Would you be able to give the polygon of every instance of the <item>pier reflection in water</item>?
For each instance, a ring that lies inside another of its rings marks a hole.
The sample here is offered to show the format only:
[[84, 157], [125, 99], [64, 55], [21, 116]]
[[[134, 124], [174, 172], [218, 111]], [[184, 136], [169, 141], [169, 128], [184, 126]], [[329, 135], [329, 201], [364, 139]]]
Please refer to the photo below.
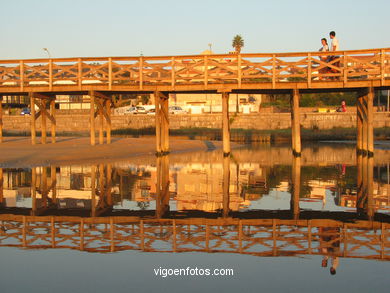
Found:
[[219, 154], [205, 153], [188, 161], [188, 157], [166, 156], [149, 159], [142, 163], [136, 162], [63, 167], [34, 167], [30, 169], [0, 169], [1, 228], [0, 233], [0, 246], [14, 246], [26, 248], [67, 248], [95, 252], [111, 252], [125, 250], [132, 250], [176, 252], [196, 251], [211, 252], [229, 252], [262, 256], [278, 256], [312, 254], [324, 255], [324, 266], [329, 256], [335, 268], [339, 257], [353, 257], [390, 260], [389, 232], [390, 228], [389, 166], [386, 152], [382, 154], [381, 163], [374, 166], [374, 158], [365, 156], [354, 157], [353, 148], [346, 151], [348, 158], [339, 162], [322, 160], [313, 161], [313, 157], [290, 157], [290, 165], [271, 161], [256, 164], [256, 159], [264, 150], [239, 150], [235, 156], [222, 158]]

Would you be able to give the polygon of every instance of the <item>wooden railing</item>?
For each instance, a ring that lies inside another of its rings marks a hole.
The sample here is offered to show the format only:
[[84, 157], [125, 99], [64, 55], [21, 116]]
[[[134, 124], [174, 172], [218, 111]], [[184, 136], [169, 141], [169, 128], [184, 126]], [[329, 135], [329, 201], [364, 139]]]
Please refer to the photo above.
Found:
[[118, 217], [86, 218], [57, 216], [41, 217], [10, 215], [0, 215], [0, 246], [9, 246], [33, 249], [58, 248], [74, 249], [92, 252], [112, 252], [124, 250], [137, 250], [159, 252], [183, 252], [192, 251], [237, 253], [261, 256], [287, 256], [307, 254], [322, 254], [335, 256], [386, 260], [390, 260], [390, 246], [389, 235], [390, 225], [386, 223], [366, 221], [358, 221], [354, 223], [344, 223], [339, 221], [322, 219], [318, 220], [238, 219], [229, 218], [221, 219], [144, 219], [136, 217]]
[[210, 55], [143, 57], [60, 58], [54, 59], [0, 60], [0, 91], [24, 91], [36, 88], [48, 90], [84, 89], [92, 86], [98, 88], [109, 90], [126, 88], [130, 90], [147, 90], [157, 86], [172, 89], [191, 86], [197, 89], [213, 89], [220, 85], [238, 88], [248, 88], [252, 84], [263, 84], [270, 88], [283, 88], [283, 84], [290, 83], [302, 83], [307, 88], [320, 86], [331, 81], [338, 81], [345, 85], [350, 82], [365, 81], [377, 81], [379, 86], [389, 85], [386, 80], [390, 80], [390, 48], [378, 49], [332, 52], [319, 52], [264, 54], [240, 54]]

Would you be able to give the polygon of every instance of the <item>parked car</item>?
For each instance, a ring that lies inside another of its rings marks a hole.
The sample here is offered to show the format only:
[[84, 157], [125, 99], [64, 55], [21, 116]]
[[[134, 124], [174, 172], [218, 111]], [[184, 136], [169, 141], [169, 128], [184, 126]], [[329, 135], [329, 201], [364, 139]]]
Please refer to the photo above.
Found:
[[130, 107], [126, 109], [124, 113], [127, 114], [137, 114], [137, 107]]
[[148, 110], [147, 114], [150, 115], [155, 115], [155, 109], [152, 109]]
[[21, 115], [31, 115], [31, 112], [29, 108], [23, 108], [20, 114]]
[[137, 111], [137, 114], [146, 114], [148, 112], [146, 108], [142, 106], [138, 106], [136, 107]]
[[169, 113], [172, 114], [187, 114], [187, 112], [179, 106], [170, 106], [169, 109]]

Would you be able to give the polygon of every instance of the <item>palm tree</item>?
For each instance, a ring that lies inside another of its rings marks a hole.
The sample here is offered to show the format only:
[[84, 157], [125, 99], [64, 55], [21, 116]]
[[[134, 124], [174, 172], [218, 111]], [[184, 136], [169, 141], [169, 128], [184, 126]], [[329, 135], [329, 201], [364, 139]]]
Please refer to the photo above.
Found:
[[232, 45], [232, 46], [235, 50], [237, 54], [240, 54], [242, 46], [243, 48], [244, 46], [244, 41], [242, 37], [240, 36], [242, 35], [237, 35], [233, 38]]

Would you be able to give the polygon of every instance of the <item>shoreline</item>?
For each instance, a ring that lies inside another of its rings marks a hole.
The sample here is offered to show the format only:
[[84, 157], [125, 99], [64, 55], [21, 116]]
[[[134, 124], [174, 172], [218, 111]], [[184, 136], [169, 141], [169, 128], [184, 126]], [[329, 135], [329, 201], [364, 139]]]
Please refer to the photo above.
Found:
[[[91, 146], [89, 138], [81, 137], [57, 137], [57, 142], [54, 144], [50, 143], [50, 137], [47, 144], [40, 144], [32, 145], [29, 138], [21, 137], [4, 137], [3, 141], [0, 145], [0, 168], [6, 168], [44, 166], [54, 165], [58, 166], [65, 165], [81, 164], [89, 162], [98, 163], [110, 162], [124, 160], [131, 158], [155, 157], [155, 138], [124, 138], [112, 137], [112, 144], [107, 144]], [[222, 148], [222, 142], [213, 141], [170, 139], [170, 154], [188, 153], [204, 151], [218, 150]], [[239, 145], [232, 145], [233, 148]]]

